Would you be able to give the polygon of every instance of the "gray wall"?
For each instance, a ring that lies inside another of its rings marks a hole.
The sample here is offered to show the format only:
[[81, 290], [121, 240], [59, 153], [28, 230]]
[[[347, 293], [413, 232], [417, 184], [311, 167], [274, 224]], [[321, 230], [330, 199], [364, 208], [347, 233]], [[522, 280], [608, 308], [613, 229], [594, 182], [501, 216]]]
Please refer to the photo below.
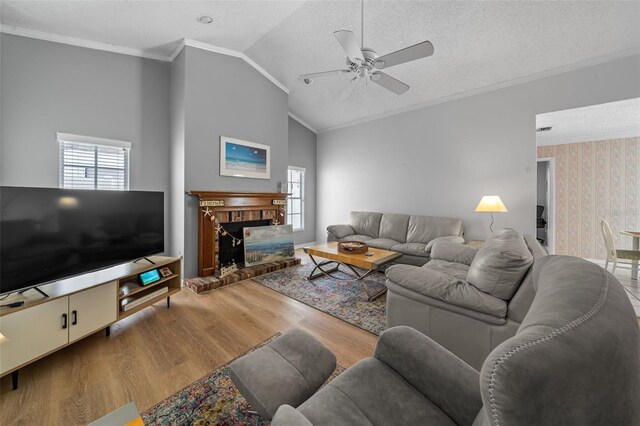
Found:
[[[260, 192], [277, 192], [279, 182], [286, 183], [288, 152], [288, 95], [265, 77], [241, 59], [186, 46], [185, 51], [185, 104], [184, 191], [196, 190]], [[269, 145], [271, 149], [271, 180], [219, 176], [219, 139], [221, 135]], [[199, 212], [196, 197], [189, 196], [186, 201], [184, 237], [184, 265], [186, 278], [197, 274], [197, 216]]]
[[631, 57], [566, 73], [345, 128], [318, 134], [317, 224], [317, 239], [326, 239], [326, 225], [346, 222], [349, 210], [368, 210], [458, 217], [464, 219], [466, 239], [484, 239], [488, 232], [489, 216], [473, 212], [482, 195], [498, 194], [509, 209], [508, 213], [496, 215], [496, 227], [509, 226], [531, 234], [535, 233], [536, 168], [535, 114], [639, 97], [640, 93], [640, 55]]
[[168, 231], [169, 149], [169, 95], [170, 65], [163, 62], [16, 36], [2, 34], [0, 38], [1, 138], [0, 180], [3, 185], [18, 186], [59, 187], [58, 146], [55, 133], [60, 132], [123, 140], [132, 142], [130, 162], [130, 185], [132, 190], [165, 191], [165, 227]]
[[182, 255], [184, 251], [184, 231], [185, 203], [185, 161], [184, 157], [185, 151], [185, 84], [186, 66], [185, 53], [183, 49], [171, 63], [170, 112], [170, 185], [170, 235], [171, 245], [169, 253], [174, 256]]
[[305, 168], [305, 185], [304, 192], [305, 196], [304, 217], [304, 230], [295, 232], [294, 239], [296, 245], [305, 243], [314, 242], [316, 237], [316, 134], [301, 124], [293, 118], [289, 117], [288, 123], [288, 139], [289, 143], [288, 152], [288, 165]]

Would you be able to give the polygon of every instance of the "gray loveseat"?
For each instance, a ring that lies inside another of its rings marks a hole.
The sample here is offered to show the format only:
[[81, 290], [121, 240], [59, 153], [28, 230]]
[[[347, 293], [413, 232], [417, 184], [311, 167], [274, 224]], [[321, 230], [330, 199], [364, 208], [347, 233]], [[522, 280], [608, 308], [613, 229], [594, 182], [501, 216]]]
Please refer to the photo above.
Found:
[[536, 259], [547, 255], [533, 236], [523, 235], [513, 229], [501, 229], [478, 250], [461, 244], [439, 241], [433, 247], [430, 261], [421, 267], [405, 265], [394, 265], [386, 270], [388, 292], [387, 297], [387, 327], [402, 325], [410, 326], [432, 338], [475, 368], [479, 368], [491, 351], [501, 343], [515, 334], [530, 306], [534, 296], [531, 267]]
[[327, 241], [360, 241], [365, 242], [371, 247], [395, 251], [404, 255], [394, 262], [420, 266], [429, 261], [431, 250], [436, 241], [448, 240], [454, 242], [464, 243], [463, 234], [463, 225], [461, 219], [417, 215], [395, 214], [368, 212], [351, 212], [349, 224], [337, 225], [331, 225], [327, 227]]
[[615, 277], [600, 267], [582, 259], [563, 256], [548, 256], [536, 262], [532, 278], [536, 293], [532, 306], [515, 335], [493, 350], [478, 372], [428, 337], [408, 327], [396, 327], [381, 333], [373, 357], [357, 362], [296, 409], [288, 405], [281, 405], [272, 421], [272, 426], [349, 425], [471, 425], [475, 426], [504, 425], [532, 426], [537, 425], [640, 425], [640, 332], [634, 311], [622, 287]]

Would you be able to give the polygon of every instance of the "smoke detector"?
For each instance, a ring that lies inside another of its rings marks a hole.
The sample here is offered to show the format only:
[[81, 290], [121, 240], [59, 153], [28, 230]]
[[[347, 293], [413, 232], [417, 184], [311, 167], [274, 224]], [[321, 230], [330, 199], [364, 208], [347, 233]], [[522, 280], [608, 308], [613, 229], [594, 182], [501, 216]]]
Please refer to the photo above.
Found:
[[213, 22], [213, 18], [209, 16], [204, 15], [197, 18], [198, 22], [202, 23], [203, 24], [210, 24]]

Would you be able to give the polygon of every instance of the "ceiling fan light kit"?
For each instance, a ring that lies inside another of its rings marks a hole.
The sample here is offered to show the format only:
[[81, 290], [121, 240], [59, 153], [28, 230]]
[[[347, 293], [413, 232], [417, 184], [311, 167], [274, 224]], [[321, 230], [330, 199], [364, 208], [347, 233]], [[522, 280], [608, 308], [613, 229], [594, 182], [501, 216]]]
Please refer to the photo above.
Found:
[[[402, 94], [409, 90], [410, 86], [379, 70], [386, 69], [398, 65], [433, 55], [434, 48], [431, 42], [425, 41], [379, 57], [375, 50], [360, 45], [352, 31], [346, 30], [334, 31], [334, 35], [346, 54], [346, 69], [328, 71], [299, 75], [298, 79], [309, 86], [317, 78], [346, 74], [352, 74], [351, 82], [343, 92], [339, 99], [344, 101], [353, 93], [355, 84], [361, 82], [365, 85], [370, 80], [397, 95]], [[362, 8], [362, 39], [364, 34], [364, 2]]]

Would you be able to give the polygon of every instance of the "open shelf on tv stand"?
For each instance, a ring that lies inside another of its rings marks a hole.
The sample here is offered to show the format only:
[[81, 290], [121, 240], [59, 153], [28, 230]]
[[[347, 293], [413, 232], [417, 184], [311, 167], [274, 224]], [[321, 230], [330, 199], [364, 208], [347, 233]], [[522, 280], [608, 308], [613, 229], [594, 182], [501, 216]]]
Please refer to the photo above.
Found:
[[[110, 327], [113, 323], [130, 316], [164, 299], [170, 307], [170, 297], [181, 290], [182, 282], [182, 258], [158, 256], [151, 256], [153, 264], [133, 262], [40, 286], [39, 292], [46, 292], [47, 298], [34, 292], [28, 294], [17, 292], [7, 297], [2, 303], [25, 302], [21, 307], [0, 310], [0, 332], [8, 339], [2, 343], [0, 361], [0, 377], [11, 373], [14, 390], [18, 385], [18, 373], [21, 368], [58, 350], [103, 329], [108, 337], [110, 334]], [[170, 275], [145, 286], [137, 286], [137, 276], [144, 272], [167, 267], [171, 271]], [[128, 297], [142, 298], [148, 296], [147, 300], [125, 311], [121, 309], [122, 300]], [[154, 292], [166, 287], [166, 291], [156, 296], [149, 296]]]

